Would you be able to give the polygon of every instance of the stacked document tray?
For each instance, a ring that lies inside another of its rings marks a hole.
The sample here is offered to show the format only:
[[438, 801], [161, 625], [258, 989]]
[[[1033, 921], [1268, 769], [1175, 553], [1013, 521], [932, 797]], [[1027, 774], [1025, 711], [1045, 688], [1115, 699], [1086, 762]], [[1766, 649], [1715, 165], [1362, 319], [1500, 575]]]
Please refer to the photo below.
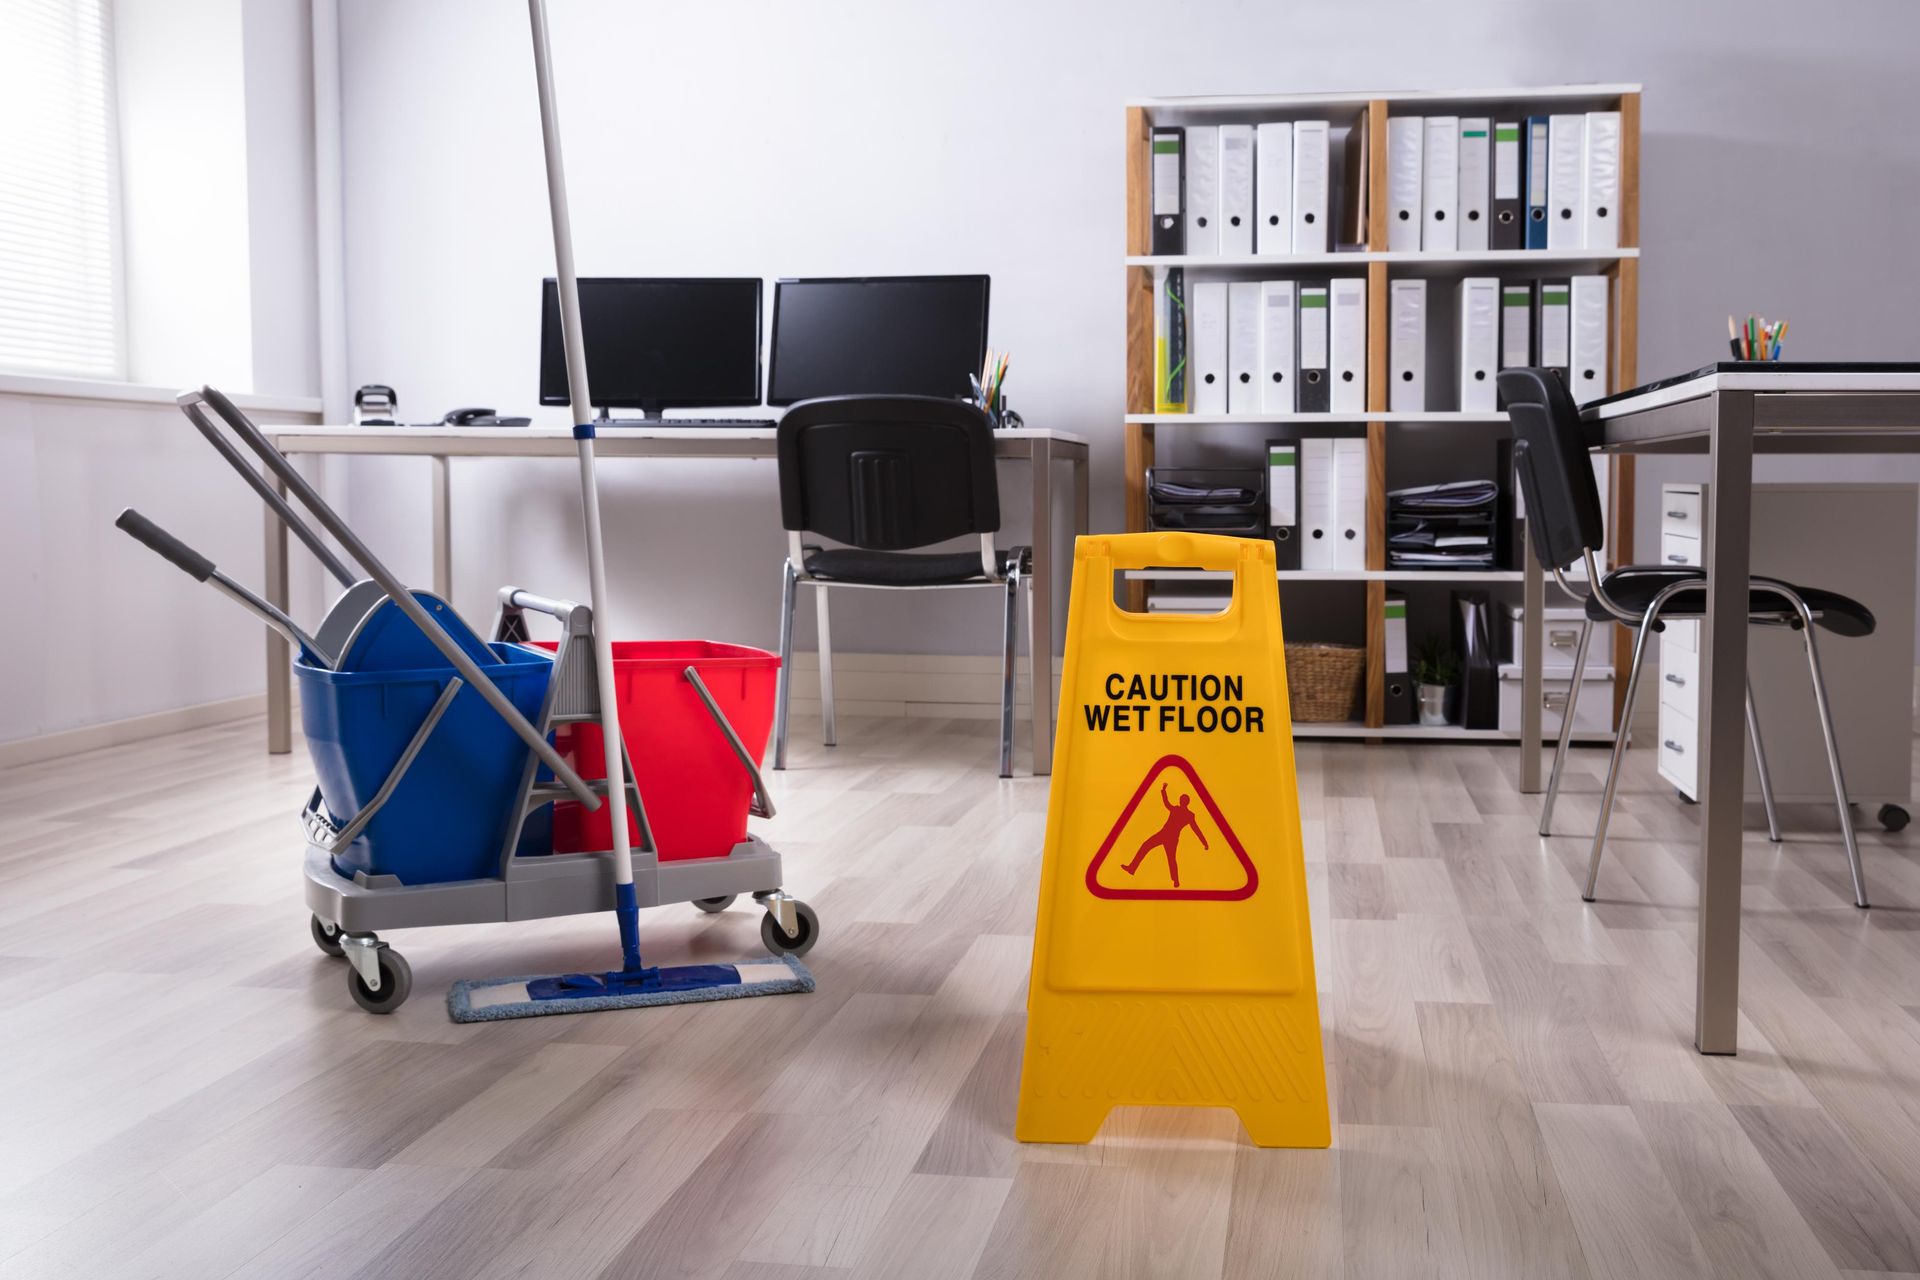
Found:
[[1388, 566], [1405, 569], [1491, 569], [1497, 564], [1499, 485], [1491, 479], [1463, 481], [1395, 490], [1388, 494]]

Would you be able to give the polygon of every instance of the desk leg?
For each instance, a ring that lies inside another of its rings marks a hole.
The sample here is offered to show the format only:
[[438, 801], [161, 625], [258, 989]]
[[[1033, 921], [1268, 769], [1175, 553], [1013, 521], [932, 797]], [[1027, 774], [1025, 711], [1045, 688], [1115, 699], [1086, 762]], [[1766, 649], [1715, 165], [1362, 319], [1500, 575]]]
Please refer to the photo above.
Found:
[[1753, 399], [1751, 393], [1721, 392], [1715, 395], [1710, 444], [1710, 487], [1706, 560], [1708, 587], [1704, 625], [1700, 735], [1701, 854], [1699, 863], [1698, 976], [1695, 1044], [1703, 1054], [1734, 1054], [1737, 1037], [1745, 751], [1744, 719], [1748, 638], [1747, 606], [1750, 559]]
[[453, 587], [451, 558], [450, 459], [444, 456], [435, 456], [431, 458], [432, 474], [431, 518], [432, 522], [432, 580], [434, 593], [451, 604]]
[[1076, 536], [1085, 536], [1090, 532], [1089, 459], [1084, 451], [1073, 458], [1074, 502], [1075, 500], [1073, 530]]
[[[266, 628], [266, 658], [267, 748], [270, 754], [291, 753], [291, 651], [287, 641], [276, 631]], [[271, 508], [264, 510], [264, 595], [269, 602], [285, 612], [289, 605], [288, 529]], [[268, 476], [269, 482], [283, 499], [286, 495], [286, 485], [276, 477]]]
[[1053, 627], [1051, 617], [1054, 547], [1051, 505], [1051, 441], [1044, 438], [1033, 439], [1030, 463], [1033, 561], [1029, 600], [1030, 697], [1032, 728], [1032, 765], [1035, 776], [1050, 773], [1054, 703], [1051, 668]]
[[1523, 631], [1520, 659], [1523, 670], [1522, 689], [1520, 791], [1525, 794], [1538, 794], [1542, 789], [1541, 765], [1542, 739], [1544, 575], [1530, 540], [1523, 539], [1523, 614], [1526, 624]]

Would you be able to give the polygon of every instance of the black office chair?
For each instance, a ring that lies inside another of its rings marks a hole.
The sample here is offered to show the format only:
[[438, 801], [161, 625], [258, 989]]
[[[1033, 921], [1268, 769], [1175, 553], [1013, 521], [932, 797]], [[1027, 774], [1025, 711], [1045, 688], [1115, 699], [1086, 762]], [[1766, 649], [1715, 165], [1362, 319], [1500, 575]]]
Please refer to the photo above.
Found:
[[[1567, 566], [1584, 559], [1589, 587], [1584, 594], [1586, 619], [1575, 652], [1572, 677], [1539, 830], [1547, 836], [1567, 752], [1593, 624], [1617, 621], [1638, 629], [1621, 718], [1605, 783], [1583, 899], [1592, 902], [1627, 741], [1625, 725], [1630, 718], [1650, 634], [1662, 629], [1663, 619], [1704, 617], [1707, 581], [1705, 569], [1627, 565], [1603, 576], [1594, 552], [1603, 541], [1603, 516], [1588, 458], [1587, 437], [1577, 407], [1562, 380], [1545, 369], [1523, 368], [1501, 371], [1496, 379], [1516, 435], [1514, 455], [1526, 506], [1528, 535], [1537, 556], [1569, 594], [1582, 595], [1564, 576]], [[1833, 724], [1814, 634], [1817, 626], [1849, 638], [1872, 634], [1876, 621], [1865, 605], [1836, 593], [1755, 577], [1750, 579], [1749, 624], [1791, 627], [1803, 634], [1857, 906], [1869, 905]], [[1771, 840], [1781, 840], [1750, 678], [1746, 689], [1746, 719]]]
[[[1005, 594], [999, 776], [1011, 777], [1017, 593], [1030, 576], [1030, 547], [995, 548], [1000, 519], [991, 422], [978, 407], [958, 400], [919, 396], [841, 396], [797, 402], [780, 420], [777, 441], [782, 518], [790, 542], [783, 580], [778, 698], [773, 769], [785, 769], [794, 610], [798, 584], [816, 587], [823, 739], [831, 747], [836, 738], [830, 652], [829, 588], [905, 589], [998, 588]], [[917, 553], [913, 550], [966, 535], [978, 535], [977, 550]], [[845, 546], [823, 547], [803, 542], [803, 534], [821, 535]]]

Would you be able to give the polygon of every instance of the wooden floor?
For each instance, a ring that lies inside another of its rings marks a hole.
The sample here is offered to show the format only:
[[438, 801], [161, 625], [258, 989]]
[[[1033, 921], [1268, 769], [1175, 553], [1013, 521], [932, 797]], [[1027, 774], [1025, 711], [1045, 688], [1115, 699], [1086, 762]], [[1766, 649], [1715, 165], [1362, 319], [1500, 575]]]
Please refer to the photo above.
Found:
[[[1535, 837], [1537, 799], [1517, 794], [1513, 748], [1302, 745], [1300, 786], [1335, 1127], [1333, 1151], [1256, 1151], [1227, 1113], [1120, 1110], [1090, 1148], [1019, 1148], [1011, 1138], [1046, 780], [993, 778], [993, 727], [982, 722], [844, 721], [838, 750], [800, 749], [765, 833], [787, 853], [788, 886], [819, 908], [814, 995], [458, 1026], [442, 1004], [453, 979], [593, 967], [614, 959], [613, 922], [604, 918], [389, 934], [415, 968], [414, 998], [392, 1018], [366, 1016], [348, 1001], [342, 968], [308, 941], [294, 815], [311, 782], [304, 756], [266, 758], [257, 721], [0, 773], [0, 1277], [544, 1277], [1454, 1276], [1812, 1276], [1920, 1274], [1920, 860], [1909, 837], [1862, 836], [1875, 909], [1853, 910], [1831, 814], [1790, 809], [1785, 846], [1749, 839], [1740, 1057], [1705, 1059], [1691, 1051], [1695, 810], [1680, 804], [1635, 750], [1597, 906], [1578, 901], [1584, 841]], [[679, 906], [644, 916], [652, 959], [730, 958], [758, 951], [756, 912], [704, 917]], [[1577, 752], [1561, 811], [1564, 831], [1590, 830], [1602, 756]]]

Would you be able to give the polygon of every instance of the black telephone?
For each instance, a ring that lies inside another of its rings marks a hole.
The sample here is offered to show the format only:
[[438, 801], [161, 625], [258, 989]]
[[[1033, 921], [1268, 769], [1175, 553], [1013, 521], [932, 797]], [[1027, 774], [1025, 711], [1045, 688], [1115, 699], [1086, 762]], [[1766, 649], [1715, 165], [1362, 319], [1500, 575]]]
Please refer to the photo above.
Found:
[[477, 426], [522, 427], [530, 425], [530, 418], [520, 417], [502, 417], [491, 407], [467, 407], [450, 410], [442, 419], [442, 425], [457, 426]]

